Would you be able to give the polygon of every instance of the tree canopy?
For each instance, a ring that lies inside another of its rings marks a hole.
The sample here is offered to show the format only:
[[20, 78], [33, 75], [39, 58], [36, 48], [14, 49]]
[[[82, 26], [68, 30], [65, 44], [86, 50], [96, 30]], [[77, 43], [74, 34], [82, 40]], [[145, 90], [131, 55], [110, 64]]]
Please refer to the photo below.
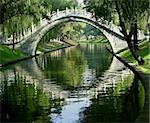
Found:
[[0, 25], [2, 29], [2, 32], [5, 37], [9, 37], [14, 34], [14, 38], [16, 38], [22, 33], [29, 28], [31, 28], [32, 24], [32, 23], [37, 24], [40, 20], [40, 18], [44, 18], [46, 14], [50, 12], [55, 11], [58, 9], [60, 9], [61, 10], [66, 8], [67, 7], [74, 7], [78, 4], [76, 0], [4, 0], [0, 1]]
[[88, 0], [83, 1], [85, 2], [87, 10], [91, 12], [95, 15], [96, 18], [99, 17], [102, 19], [116, 22], [116, 18], [119, 21], [118, 24], [121, 28], [120, 30], [128, 44], [128, 46], [135, 59], [140, 63], [138, 64], [143, 64], [144, 62], [137, 52], [138, 38], [138, 29], [140, 30], [144, 30], [145, 32], [146, 33], [148, 26], [149, 10], [150, 12], [149, 1], [147, 0], [92, 0], [94, 1]]

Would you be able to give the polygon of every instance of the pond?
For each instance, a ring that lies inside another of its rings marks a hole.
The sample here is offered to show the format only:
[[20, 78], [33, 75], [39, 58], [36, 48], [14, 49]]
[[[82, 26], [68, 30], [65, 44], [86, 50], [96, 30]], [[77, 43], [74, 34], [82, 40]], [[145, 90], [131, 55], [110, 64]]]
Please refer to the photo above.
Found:
[[135, 121], [144, 104], [145, 91], [143, 86], [132, 72], [121, 63], [111, 56], [102, 44], [79, 44], [79, 45], [56, 51], [46, 54], [42, 56], [24, 61], [5, 67], [0, 70], [0, 85], [1, 91], [0, 90], [1, 101], [1, 122], [20, 122], [57, 123], [90, 123], [97, 122], [95, 123], [106, 122], [131, 122]]

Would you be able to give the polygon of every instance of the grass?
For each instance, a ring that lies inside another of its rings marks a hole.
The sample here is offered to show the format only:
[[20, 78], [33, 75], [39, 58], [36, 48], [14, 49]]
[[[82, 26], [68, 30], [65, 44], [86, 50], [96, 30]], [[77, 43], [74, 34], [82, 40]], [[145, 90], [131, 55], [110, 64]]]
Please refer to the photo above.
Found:
[[2, 64], [15, 60], [20, 58], [24, 56], [26, 55], [21, 52], [22, 51], [14, 50], [14, 51], [10, 48], [6, 46], [2, 45], [0, 45], [0, 64]]
[[51, 42], [49, 43], [45, 43], [41, 45], [38, 46], [37, 53], [44, 53], [44, 52], [52, 50], [58, 48], [62, 48], [60, 47], [65, 46], [61, 44], [56, 42]]
[[139, 53], [141, 57], [145, 60], [145, 63], [142, 65], [138, 65], [137, 61], [134, 59], [130, 51], [129, 50], [123, 51], [125, 52], [120, 53], [121, 57], [127, 60], [131, 65], [135, 65], [137, 68], [139, 70], [145, 73], [149, 73], [150, 75], [150, 43], [149, 42], [145, 40], [145, 41], [142, 42], [139, 46]]
[[81, 41], [80, 42], [80, 43], [84, 43], [97, 44], [101, 44], [110, 48], [111, 48], [110, 42], [104, 37], [102, 36], [103, 37], [99, 37], [96, 39], [92, 39]]

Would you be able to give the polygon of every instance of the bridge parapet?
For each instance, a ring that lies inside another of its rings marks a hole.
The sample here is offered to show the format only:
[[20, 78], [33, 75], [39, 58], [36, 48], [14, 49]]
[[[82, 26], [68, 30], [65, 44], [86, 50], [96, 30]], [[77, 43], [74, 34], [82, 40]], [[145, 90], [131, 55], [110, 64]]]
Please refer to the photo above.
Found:
[[[52, 13], [53, 14], [49, 13], [47, 15], [49, 18], [49, 20], [43, 19], [41, 17], [40, 22], [40, 23], [41, 24], [37, 25], [32, 24], [31, 28], [26, 30], [26, 31], [23, 32], [23, 36], [21, 33], [19, 37], [19, 38], [15, 40], [15, 43], [20, 42], [25, 40], [31, 35], [41, 28], [42, 27], [46, 26], [48, 22], [49, 23], [55, 21], [64, 17], [71, 16], [76, 16], [89, 19], [90, 20], [101, 25], [118, 34], [122, 36], [123, 37], [122, 33], [120, 31], [120, 27], [116, 25], [111, 22], [109, 22], [101, 18], [96, 19], [93, 14], [87, 11], [85, 10], [87, 9], [76, 9], [78, 8], [70, 9], [66, 8], [66, 10], [61, 11], [60, 12], [58, 8], [57, 11]], [[14, 36], [11, 36], [11, 37], [0, 43], [7, 44], [11, 44], [13, 43], [12, 38]], [[139, 36], [142, 40], [145, 36], [140, 31]]]
[[[57, 10], [56, 12], [48, 13], [47, 12], [47, 17], [50, 19], [42, 19], [41, 17], [39, 25], [36, 25], [32, 24], [31, 29], [28, 29], [25, 33], [24, 31], [24, 35], [19, 36], [18, 40], [14, 41], [17, 42], [16, 48], [17, 48], [27, 53], [27, 54], [34, 55], [38, 44], [45, 33], [53, 27], [59, 24], [70, 21], [77, 21], [84, 22], [90, 24], [95, 27], [99, 29], [106, 37], [109, 41], [115, 53], [122, 49], [128, 46], [127, 45], [127, 44], [123, 37], [122, 33], [120, 31], [120, 27], [116, 25], [101, 18], [96, 19], [94, 15], [86, 10], [87, 9], [76, 9], [78, 8], [70, 9], [66, 8], [66, 10], [61, 11]], [[12, 44], [12, 40], [8, 40], [10, 41], [8, 43], [7, 41], [4, 43], [9, 44], [7, 43]]]
[[[112, 25], [115, 25], [111, 23], [103, 20], [104, 19], [98, 19], [97, 21], [93, 14], [88, 12], [84, 9], [83, 10], [71, 9], [72, 10], [67, 9], [62, 11], [56, 10], [58, 11], [51, 14], [49, 13], [46, 15], [50, 18], [46, 20], [45, 19], [41, 19], [41, 22], [40, 20], [42, 26], [36, 27], [33, 26], [35, 30], [32, 30], [35, 32], [31, 32], [34, 34], [28, 37], [23, 39], [16, 47], [29, 54], [30, 54], [34, 55], [38, 44], [45, 33], [53, 27], [61, 23], [67, 22], [71, 20], [74, 21], [79, 21], [87, 23], [92, 25], [100, 30], [106, 37], [109, 41], [111, 45], [114, 52], [116, 52], [123, 48], [127, 46], [126, 42], [123, 40], [123, 36], [121, 34], [118, 30], [120, 30], [116, 27]], [[122, 37], [121, 39], [114, 36], [118, 36], [119, 34], [119, 37]], [[118, 42], [120, 43], [117, 43]]]
[[120, 35], [123, 36], [121, 32], [120, 33], [120, 28], [116, 25], [111, 22], [109, 22], [103, 19], [98, 18], [98, 20], [95, 18], [93, 14], [87, 11], [85, 10], [87, 9], [78, 9], [80, 10], [76, 9], [78, 8], [72, 9], [65, 8], [67, 9], [62, 11], [56, 10], [58, 11], [52, 14], [48, 13], [47, 15], [50, 17], [50, 21], [48, 22], [52, 22], [61, 18], [68, 16], [75, 16], [87, 18], [95, 22], [100, 24], [105, 27], [109, 28], [110, 30], [114, 31]]

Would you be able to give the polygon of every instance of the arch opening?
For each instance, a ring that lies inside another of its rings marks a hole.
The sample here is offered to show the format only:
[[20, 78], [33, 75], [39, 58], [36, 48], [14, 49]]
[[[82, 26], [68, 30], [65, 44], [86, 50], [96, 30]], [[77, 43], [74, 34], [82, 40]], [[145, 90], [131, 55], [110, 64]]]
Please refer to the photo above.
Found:
[[[112, 48], [112, 47], [109, 40], [108, 39], [98, 27], [93, 24], [85, 22], [86, 21], [80, 20], [73, 20], [71, 19], [64, 22], [58, 24], [54, 26], [45, 32], [45, 33], [41, 39], [40, 39], [36, 49], [36, 54], [39, 49], [43, 49], [41, 45], [45, 44], [42, 42], [47, 41], [45, 42], [46, 44], [51, 43], [55, 43], [53, 42], [54, 40], [56, 44], [57, 43], [63, 44], [65, 42], [67, 44], [75, 45], [81, 43], [85, 42], [83, 43], [89, 42], [87, 41], [94, 42], [95, 40], [99, 43], [103, 42], [105, 44]], [[63, 36], [67, 38], [67, 39], [63, 41], [61, 39]], [[74, 35], [70, 34], [70, 32], [72, 33], [76, 33]], [[70, 40], [72, 41], [67, 42], [66, 40]], [[78, 32], [74, 32], [77, 31], [79, 31]]]
[[62, 23], [73, 21], [79, 22], [83, 22], [88, 24], [91, 25], [96, 28], [101, 32], [103, 33], [103, 34], [108, 40], [110, 44], [112, 49], [116, 52], [115, 46], [113, 46], [117, 44], [116, 43], [112, 41], [114, 41], [113, 37], [111, 37], [111, 35], [115, 35], [116, 37], [122, 39], [122, 35], [121, 37], [120, 35], [115, 33], [116, 32], [113, 32], [105, 27], [97, 23], [92, 20], [82, 17], [78, 16], [65, 16], [67, 17], [63, 17], [51, 22], [49, 22], [49, 24], [41, 31], [45, 33], [41, 33], [36, 42], [36, 44], [34, 48], [34, 50], [32, 54], [35, 54], [36, 52], [38, 43], [40, 42], [42, 38], [45, 34], [47, 32], [52, 29], [58, 25]]

